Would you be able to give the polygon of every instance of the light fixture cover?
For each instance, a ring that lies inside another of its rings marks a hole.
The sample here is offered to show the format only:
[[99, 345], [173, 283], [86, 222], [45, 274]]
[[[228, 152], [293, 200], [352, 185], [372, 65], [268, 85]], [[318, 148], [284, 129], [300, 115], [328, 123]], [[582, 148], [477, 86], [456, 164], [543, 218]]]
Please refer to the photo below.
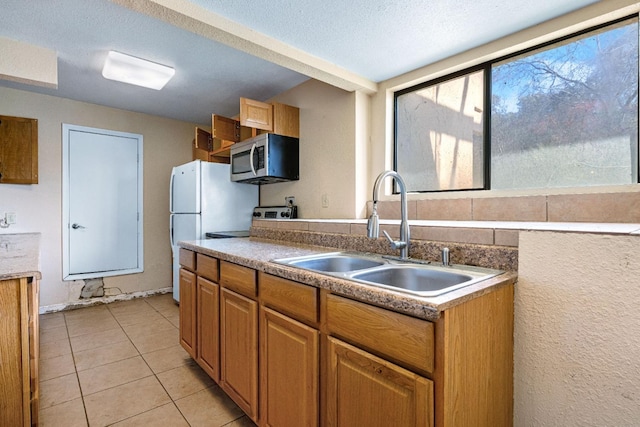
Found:
[[104, 66], [102, 73], [103, 77], [109, 79], [158, 90], [162, 89], [175, 73], [173, 68], [155, 63], [114, 51], [109, 51]]

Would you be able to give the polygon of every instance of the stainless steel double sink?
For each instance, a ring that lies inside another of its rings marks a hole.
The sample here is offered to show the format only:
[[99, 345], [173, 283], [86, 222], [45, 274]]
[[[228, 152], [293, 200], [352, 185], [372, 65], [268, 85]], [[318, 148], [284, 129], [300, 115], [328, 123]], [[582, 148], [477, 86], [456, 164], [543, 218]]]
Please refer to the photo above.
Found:
[[277, 263], [300, 268], [340, 278], [424, 297], [431, 297], [455, 290], [501, 274], [503, 271], [463, 265], [453, 265], [447, 266], [416, 260], [403, 260], [395, 258], [388, 258], [378, 255], [343, 252], [334, 252], [321, 254], [289, 258], [273, 259]]

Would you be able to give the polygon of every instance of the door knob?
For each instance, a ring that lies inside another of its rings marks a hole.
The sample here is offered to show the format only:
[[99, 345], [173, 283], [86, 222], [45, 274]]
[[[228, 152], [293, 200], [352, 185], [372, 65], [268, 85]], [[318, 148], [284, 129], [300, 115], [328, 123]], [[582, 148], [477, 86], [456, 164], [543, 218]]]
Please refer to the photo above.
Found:
[[73, 225], [72, 223], [72, 228], [75, 229], [84, 229], [85, 227], [76, 223], [74, 223]]

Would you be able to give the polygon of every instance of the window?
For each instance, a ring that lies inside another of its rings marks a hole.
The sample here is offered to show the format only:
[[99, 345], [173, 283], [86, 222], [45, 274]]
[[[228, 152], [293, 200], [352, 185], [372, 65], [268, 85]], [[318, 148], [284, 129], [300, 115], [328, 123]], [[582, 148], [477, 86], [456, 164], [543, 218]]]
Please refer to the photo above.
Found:
[[396, 93], [396, 131], [395, 150], [396, 170], [405, 178], [409, 191], [438, 191], [453, 190], [550, 188], [629, 184], [638, 182], [638, 19], [632, 18], [487, 64], [465, 72]]

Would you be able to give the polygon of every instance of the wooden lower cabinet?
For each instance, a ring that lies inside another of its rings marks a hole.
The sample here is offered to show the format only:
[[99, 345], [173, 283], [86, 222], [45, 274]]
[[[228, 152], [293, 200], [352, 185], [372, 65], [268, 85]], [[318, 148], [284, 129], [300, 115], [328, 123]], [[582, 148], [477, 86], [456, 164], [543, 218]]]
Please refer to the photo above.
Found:
[[38, 317], [39, 283], [37, 279], [25, 277], [0, 281], [0, 335], [2, 339], [0, 350], [0, 426], [25, 426], [38, 425], [39, 387], [38, 369], [39, 359], [39, 326]]
[[392, 425], [396, 427], [430, 427], [434, 425], [433, 404], [433, 382], [414, 373], [332, 337], [328, 337], [327, 354], [327, 425], [337, 427], [363, 426], [372, 427], [386, 427]]
[[271, 427], [314, 427], [319, 424], [319, 334], [317, 330], [266, 307], [260, 307], [260, 426]]
[[197, 277], [197, 318], [196, 320], [197, 338], [196, 361], [211, 378], [216, 382], [220, 382], [220, 371], [219, 320], [219, 285], [209, 280], [202, 277]]
[[180, 304], [179, 308], [180, 316], [180, 343], [193, 359], [197, 359], [196, 346], [196, 318], [197, 314], [196, 297], [197, 293], [196, 284], [196, 274], [181, 267], [179, 274], [180, 291]]
[[200, 254], [197, 258], [181, 254], [180, 342], [190, 354], [251, 419], [261, 427], [374, 426], [467, 427], [509, 427], [513, 425], [513, 281], [443, 310], [436, 321], [428, 321], [352, 299], [226, 261], [219, 260]]
[[221, 365], [220, 380], [220, 386], [253, 421], [258, 422], [258, 303], [255, 301], [223, 287], [220, 293], [220, 361]]

